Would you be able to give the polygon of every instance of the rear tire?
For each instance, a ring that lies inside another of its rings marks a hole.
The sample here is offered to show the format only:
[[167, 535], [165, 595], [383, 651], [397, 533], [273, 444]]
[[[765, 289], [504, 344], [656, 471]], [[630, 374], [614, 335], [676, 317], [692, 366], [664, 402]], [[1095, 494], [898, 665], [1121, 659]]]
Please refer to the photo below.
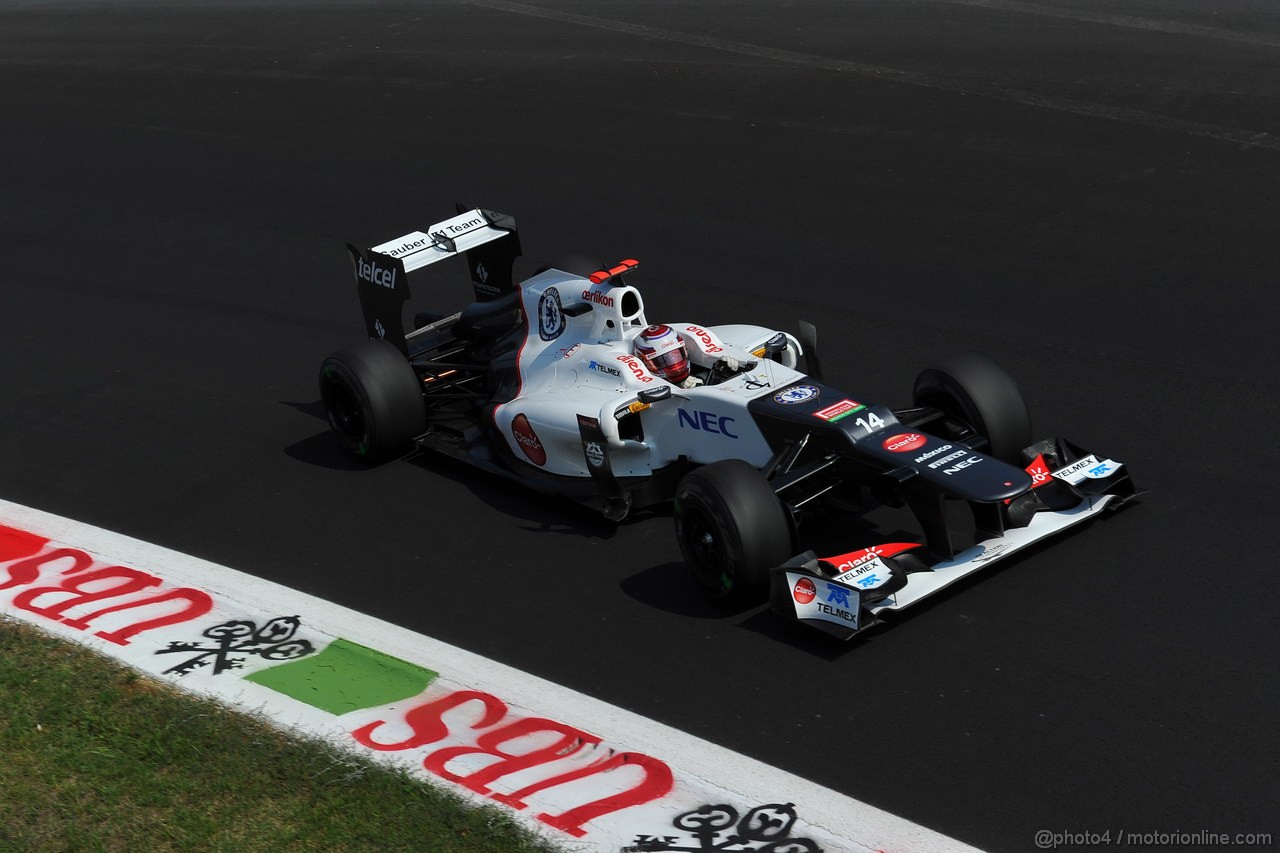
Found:
[[393, 345], [384, 341], [371, 339], [346, 348], [325, 359], [320, 374], [320, 386], [322, 401], [332, 429], [346, 450], [359, 460], [373, 464], [401, 455], [411, 448], [411, 439], [425, 430], [426, 416], [419, 379], [403, 354]]
[[990, 358], [979, 353], [967, 352], [946, 358], [937, 366], [922, 371], [916, 379], [913, 396], [917, 406], [928, 406], [940, 409], [949, 416], [964, 421], [988, 440], [990, 455], [1012, 464], [1019, 464], [1020, 452], [1032, 442], [1030, 417], [1024, 400], [1014, 380]]
[[793, 536], [786, 510], [763, 476], [744, 460], [730, 459], [712, 463], [694, 470], [682, 478], [676, 493], [674, 514], [677, 538], [685, 561], [699, 584], [712, 599], [735, 605], [752, 605], [768, 598], [770, 569], [781, 565], [793, 555]]

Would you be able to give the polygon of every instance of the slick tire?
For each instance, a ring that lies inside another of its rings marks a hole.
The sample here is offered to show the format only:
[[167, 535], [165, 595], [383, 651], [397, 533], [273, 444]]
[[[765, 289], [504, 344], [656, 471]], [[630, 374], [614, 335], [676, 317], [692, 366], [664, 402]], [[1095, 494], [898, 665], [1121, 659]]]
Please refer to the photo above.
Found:
[[786, 510], [762, 474], [745, 461], [730, 459], [712, 463], [694, 470], [682, 479], [677, 489], [674, 506], [676, 534], [683, 557], [698, 583], [712, 599], [734, 606], [747, 606], [763, 602], [768, 598], [770, 569], [781, 565], [793, 555], [793, 534]]
[[411, 448], [411, 439], [425, 430], [426, 416], [419, 380], [403, 354], [393, 345], [384, 341], [371, 339], [346, 348], [325, 359], [319, 376], [321, 397], [331, 428], [345, 449], [358, 460], [373, 465], [401, 455]]
[[917, 406], [928, 406], [940, 409], [949, 416], [963, 421], [988, 440], [990, 455], [1012, 464], [1019, 464], [1020, 451], [1032, 442], [1030, 417], [1024, 400], [1014, 380], [990, 358], [979, 353], [967, 352], [948, 357], [936, 366], [922, 371], [915, 381], [913, 397]]

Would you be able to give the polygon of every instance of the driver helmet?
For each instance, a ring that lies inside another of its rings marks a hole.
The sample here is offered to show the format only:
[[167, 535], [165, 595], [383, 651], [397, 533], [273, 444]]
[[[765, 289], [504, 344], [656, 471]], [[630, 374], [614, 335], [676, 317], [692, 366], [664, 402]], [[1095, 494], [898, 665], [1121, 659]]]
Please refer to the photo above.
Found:
[[635, 353], [652, 373], [678, 385], [688, 377], [690, 368], [686, 348], [678, 333], [667, 325], [651, 325], [642, 331], [636, 338], [634, 344]]

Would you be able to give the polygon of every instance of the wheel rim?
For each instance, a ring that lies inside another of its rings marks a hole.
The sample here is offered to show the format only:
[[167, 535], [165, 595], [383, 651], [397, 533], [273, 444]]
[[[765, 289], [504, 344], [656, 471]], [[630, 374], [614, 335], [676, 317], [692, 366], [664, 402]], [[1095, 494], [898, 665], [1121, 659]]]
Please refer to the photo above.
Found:
[[331, 426], [345, 442], [354, 447], [357, 453], [363, 453], [367, 448], [366, 438], [367, 425], [364, 410], [352, 390], [345, 384], [332, 375], [332, 368], [327, 368], [324, 387], [322, 393], [326, 409]]
[[729, 563], [717, 525], [711, 516], [699, 508], [687, 506], [683, 521], [683, 539], [695, 576], [701, 584], [710, 590], [723, 594], [729, 594], [734, 586], [734, 577], [728, 570]]

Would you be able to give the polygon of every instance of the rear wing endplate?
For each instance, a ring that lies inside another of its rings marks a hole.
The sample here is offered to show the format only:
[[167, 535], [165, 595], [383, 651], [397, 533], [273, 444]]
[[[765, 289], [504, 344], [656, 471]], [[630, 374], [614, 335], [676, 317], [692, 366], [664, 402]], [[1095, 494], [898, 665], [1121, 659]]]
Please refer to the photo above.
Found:
[[513, 265], [521, 251], [515, 219], [511, 216], [477, 208], [468, 210], [458, 204], [458, 215], [429, 227], [426, 232], [416, 231], [367, 249], [348, 244], [367, 333], [372, 338], [386, 339], [407, 354], [402, 307], [410, 298], [407, 273], [460, 254], [466, 257], [477, 301], [489, 301], [514, 290]]

